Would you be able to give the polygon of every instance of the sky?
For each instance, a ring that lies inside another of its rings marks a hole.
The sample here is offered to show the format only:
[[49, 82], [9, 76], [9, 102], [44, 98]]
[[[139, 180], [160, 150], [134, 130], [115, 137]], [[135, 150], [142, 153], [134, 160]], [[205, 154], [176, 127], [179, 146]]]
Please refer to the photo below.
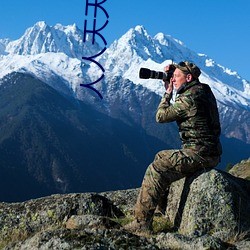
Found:
[[[100, 8], [97, 9], [96, 23], [96, 28], [101, 28], [108, 19], [107, 27], [100, 31], [107, 42], [109, 46], [114, 40], [118, 39], [131, 28], [133, 28], [138, 25], [143, 25], [147, 31], [149, 35], [153, 36], [160, 32], [169, 35], [181, 41], [190, 49], [198, 53], [205, 54], [219, 64], [234, 71], [238, 72], [240, 76], [249, 81], [250, 81], [250, 65], [249, 61], [250, 55], [250, 0], [132, 0], [107, 0], [101, 6], [105, 8], [109, 16], [108, 18]], [[48, 25], [52, 26], [58, 23], [65, 25], [70, 25], [76, 23], [79, 28], [84, 29], [84, 23], [86, 19], [88, 28], [92, 30], [94, 18], [94, 7], [89, 6], [87, 16], [85, 12], [87, 0], [0, 0], [0, 39], [5, 38], [9, 38], [13, 40], [20, 38], [24, 33], [27, 28], [32, 26], [39, 21], [45, 21]], [[96, 0], [88, 0], [89, 3], [95, 3]], [[97, 0], [98, 3], [104, 0]]]

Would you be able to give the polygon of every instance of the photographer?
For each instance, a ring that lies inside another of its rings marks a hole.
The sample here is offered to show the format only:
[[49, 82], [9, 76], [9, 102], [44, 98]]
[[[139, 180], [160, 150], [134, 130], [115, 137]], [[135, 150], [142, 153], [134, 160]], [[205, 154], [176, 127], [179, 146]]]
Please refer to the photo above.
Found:
[[[204, 168], [214, 168], [219, 162], [222, 151], [219, 138], [220, 134], [220, 126], [218, 110], [215, 98], [208, 84], [200, 83], [199, 78], [201, 71], [195, 64], [188, 62], [182, 62], [177, 65], [170, 65], [164, 68], [166, 74], [174, 68], [173, 76], [163, 78], [166, 91], [158, 107], [156, 114], [156, 121], [159, 123], [166, 123], [176, 121], [179, 128], [179, 133], [182, 144], [181, 150], [164, 150], [157, 153], [154, 160], [149, 166], [146, 171], [138, 197], [134, 212], [135, 220], [124, 227], [130, 231], [148, 231], [152, 230], [152, 222], [154, 213], [157, 205], [161, 204], [171, 183]], [[177, 92], [175, 101], [171, 106], [170, 102], [174, 87]]]

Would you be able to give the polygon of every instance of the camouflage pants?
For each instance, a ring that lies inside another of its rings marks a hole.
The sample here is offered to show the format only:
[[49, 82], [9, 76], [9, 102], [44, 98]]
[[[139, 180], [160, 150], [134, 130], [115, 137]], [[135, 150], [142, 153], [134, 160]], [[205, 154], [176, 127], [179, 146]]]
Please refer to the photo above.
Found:
[[188, 149], [182, 149], [180, 150], [167, 150], [161, 151], [157, 153], [153, 162], [149, 166], [146, 171], [142, 184], [140, 192], [138, 196], [134, 211], [135, 217], [138, 221], [151, 221], [153, 217], [154, 212], [158, 204], [162, 199], [165, 195], [166, 191], [171, 183], [195, 172], [200, 169], [206, 168], [210, 168], [215, 167], [219, 163], [220, 157], [202, 157], [195, 151]]

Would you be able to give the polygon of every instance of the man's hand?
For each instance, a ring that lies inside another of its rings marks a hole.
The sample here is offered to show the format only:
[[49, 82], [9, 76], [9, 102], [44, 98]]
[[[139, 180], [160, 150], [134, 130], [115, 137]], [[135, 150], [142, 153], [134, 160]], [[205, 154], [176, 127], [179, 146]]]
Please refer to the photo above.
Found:
[[[168, 80], [162, 80], [164, 81], [164, 85], [166, 90], [166, 93], [171, 94], [171, 93], [173, 90], [173, 85], [172, 78], [170, 78], [170, 82], [166, 81]], [[166, 72], [168, 72], [170, 68], [170, 65], [166, 66], [164, 68], [165, 73]]]

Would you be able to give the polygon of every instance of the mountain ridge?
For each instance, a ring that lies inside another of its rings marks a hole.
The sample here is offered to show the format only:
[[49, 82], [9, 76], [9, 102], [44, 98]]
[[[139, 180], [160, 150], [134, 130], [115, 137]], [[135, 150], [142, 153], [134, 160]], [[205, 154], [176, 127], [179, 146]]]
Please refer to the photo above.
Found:
[[[219, 109], [222, 129], [222, 139], [224, 153], [219, 168], [223, 169], [229, 164], [233, 164], [250, 157], [250, 131], [249, 82], [241, 78], [237, 74], [218, 65], [205, 55], [197, 54], [186, 47], [182, 42], [161, 33], [153, 37], [148, 34], [143, 26], [136, 26], [115, 42], [98, 58], [98, 62], [105, 68], [105, 78], [93, 86], [103, 95], [102, 101], [92, 89], [83, 88], [79, 84], [88, 84], [99, 77], [102, 72], [95, 64], [75, 57], [77, 53], [81, 56], [81, 32], [76, 25], [63, 26], [59, 24], [50, 27], [43, 21], [26, 30], [27, 35], [13, 42], [7, 39], [0, 40], [0, 95], [0, 111], [1, 121], [0, 132], [1, 166], [3, 173], [3, 189], [12, 181], [22, 186], [18, 176], [11, 177], [18, 165], [27, 170], [19, 175], [30, 180], [26, 191], [30, 192], [28, 186], [42, 187], [43, 195], [52, 192], [70, 192], [72, 185], [74, 190], [93, 191], [95, 184], [101, 184], [101, 190], [127, 188], [139, 186], [146, 167], [153, 159], [156, 152], [166, 149], [179, 148], [180, 144], [176, 123], [160, 125], [155, 122], [155, 111], [164, 92], [162, 81], [150, 79], [146, 80], [139, 79], [138, 72], [141, 66], [161, 71], [164, 65], [176, 60], [193, 60], [202, 70], [201, 80], [209, 84], [216, 96]], [[99, 53], [100, 45], [88, 43], [86, 55]], [[34, 86], [39, 86], [45, 94], [39, 94]], [[92, 154], [96, 151], [101, 152], [101, 159]], [[86, 177], [82, 168], [83, 161], [87, 172]], [[28, 48], [29, 43], [35, 45]], [[86, 179], [88, 184], [82, 184]], [[58, 52], [56, 45], [61, 48]], [[13, 193], [17, 187], [13, 186]], [[224, 84], [223, 79], [229, 82]], [[96, 174], [98, 181], [94, 180]]]
[[[101, 57], [100, 61], [107, 70], [106, 75], [112, 74], [117, 75], [121, 74], [136, 84], [140, 84], [161, 95], [164, 91], [162, 81], [143, 80], [138, 78], [139, 67], [147, 67], [154, 70], [162, 71], [164, 66], [172, 62], [177, 63], [184, 60], [188, 60], [194, 62], [201, 68], [202, 72], [200, 80], [209, 84], [212, 88], [218, 100], [225, 102], [223, 103], [242, 104], [242, 106], [249, 109], [250, 91], [250, 84], [245, 80], [240, 78], [238, 74], [216, 63], [205, 55], [201, 55], [194, 52], [183, 46], [183, 43], [161, 33], [159, 33], [153, 38], [147, 34], [146, 30], [143, 30], [143, 27], [138, 28], [138, 25], [135, 29], [131, 29], [116, 42], [111, 45], [103, 56], [105, 58], [109, 58], [105, 62]], [[112, 67], [112, 59], [110, 63], [109, 53], [113, 59], [113, 57], [117, 58], [114, 65], [119, 69], [115, 70]], [[127, 41], [132, 41], [132, 46], [128, 46], [129, 42]], [[222, 84], [224, 80], [227, 84]], [[109, 72], [110, 67], [112, 70]], [[126, 71], [124, 74], [123, 69]]]
[[[155, 93], [161, 97], [164, 92], [164, 88], [161, 80], [139, 79], [138, 74], [140, 67], [148, 67], [152, 69], [161, 71], [165, 65], [172, 62], [179, 62], [179, 60], [189, 60], [193, 61], [201, 68], [202, 72], [200, 80], [210, 85], [215, 95], [220, 108], [220, 114], [222, 118], [227, 117], [233, 125], [231, 131], [238, 117], [244, 112], [247, 121], [249, 120], [250, 100], [250, 86], [249, 82], [243, 79], [236, 73], [216, 63], [205, 55], [198, 54], [188, 49], [183, 42], [162, 33], [158, 33], [153, 37], [148, 34], [145, 28], [141, 25], [132, 28], [120, 38], [112, 43], [102, 55], [96, 59], [105, 69], [105, 78], [93, 86], [105, 97], [101, 104], [95, 93], [91, 90], [81, 87], [80, 84], [88, 84], [98, 79], [103, 72], [93, 63], [74, 57], [69, 57], [66, 52], [73, 49], [79, 52], [82, 42], [80, 38], [83, 35], [76, 25], [63, 26], [59, 24], [53, 26], [49, 26], [44, 22], [38, 22], [32, 27], [27, 29], [26, 33], [30, 33], [31, 30], [36, 30], [37, 36], [46, 29], [51, 30], [45, 34], [55, 33], [59, 31], [64, 33], [63, 37], [67, 40], [77, 40], [73, 43], [78, 46], [70, 48], [70, 43], [67, 42], [60, 44], [62, 52], [53, 50], [49, 52], [32, 55], [20, 55], [12, 54], [6, 55], [6, 50], [4, 51], [5, 55], [0, 55], [0, 65], [3, 70], [0, 74], [0, 78], [9, 73], [15, 71], [31, 73], [40, 80], [45, 82], [59, 91], [67, 94], [92, 105], [98, 103], [97, 107], [99, 111], [107, 113], [112, 116], [110, 108], [113, 104], [113, 96], [117, 94], [112, 92], [113, 87], [108, 85], [113, 84], [115, 79], [129, 79], [131, 88], [133, 84], [142, 86]], [[244, 125], [239, 128], [237, 134], [232, 131], [228, 132], [232, 138], [236, 138], [250, 142], [250, 134], [248, 126]], [[93, 45], [87, 42], [82, 50], [86, 51], [85, 56], [94, 55], [100, 51], [101, 47], [96, 43]], [[7, 46], [12, 43], [8, 39], [0, 40], [0, 44], [4, 44]], [[22, 43], [23, 36], [15, 42]], [[228, 117], [228, 110], [232, 113], [232, 117]], [[42, 36], [45, 41], [47, 36]], [[40, 44], [45, 44], [43, 39]], [[77, 35], [71, 32], [73, 30]], [[89, 41], [92, 37], [88, 37]]]
[[0, 187], [3, 191], [0, 195], [0, 200], [9, 201], [23, 200], [55, 193], [90, 191], [101, 191], [119, 188], [139, 186], [142, 178], [145, 166], [155, 154], [155, 148], [167, 146], [162, 142], [153, 137], [148, 135], [134, 123], [128, 125], [116, 119], [110, 117], [95, 110], [91, 106], [66, 95], [61, 94], [51, 87], [30, 75], [19, 73], [13, 73], [4, 78], [5, 82], [0, 87]]
[[10, 54], [27, 55], [34, 55], [42, 53], [53, 52], [57, 53], [61, 52], [65, 53], [69, 57], [81, 59], [84, 50], [85, 56], [92, 56], [94, 48], [94, 52], [100, 49], [99, 45], [95, 43], [93, 50], [90, 44], [92, 45], [90, 36], [87, 36], [85, 44], [82, 39], [83, 35], [83, 31], [78, 28], [76, 24], [65, 26], [58, 24], [51, 26], [47, 25], [45, 21], [38, 21], [34, 26], [27, 29], [22, 37], [18, 39], [13, 41], [9, 41], [6, 47], [6, 52]]
[[[250, 92], [250, 83], [241, 77], [236, 73], [216, 63], [210, 58], [203, 54], [198, 54], [190, 50], [180, 41], [162, 33], [158, 33], [153, 37], [149, 35], [144, 27], [139, 25], [134, 28], [132, 28], [120, 38], [112, 43], [102, 55], [98, 59], [99, 63], [105, 68], [105, 73], [106, 77], [122, 75], [136, 84], [140, 84], [146, 87], [160, 95], [163, 93], [163, 87], [161, 81], [143, 80], [138, 78], [139, 68], [147, 66], [152, 69], [161, 71], [166, 64], [173, 62], [177, 63], [183, 60], [189, 60], [194, 62], [201, 68], [202, 72], [200, 80], [210, 84], [218, 100], [222, 101], [226, 104], [239, 105], [249, 110]], [[98, 79], [100, 73], [96, 73], [98, 69], [96, 65], [86, 60], [82, 61], [81, 58], [95, 55], [103, 49], [96, 42], [93, 46], [90, 35], [87, 37], [87, 41], [83, 44], [83, 32], [75, 24], [66, 26], [59, 24], [52, 26], [47, 25], [44, 21], [39, 21], [34, 26], [27, 29], [22, 37], [14, 41], [10, 41], [6, 39], [1, 39], [0, 44], [2, 44], [2, 55], [0, 58], [2, 68], [11, 70], [1, 73], [0, 77], [13, 71], [17, 71], [23, 68], [22, 60], [25, 68], [32, 72], [32, 68], [38, 67], [36, 60], [46, 61], [46, 64], [50, 67], [54, 58], [61, 63], [69, 60], [68, 65], [72, 63], [67, 57], [77, 60], [74, 64], [78, 69], [79, 73], [72, 75], [80, 77], [79, 81], [83, 81], [86, 76], [92, 81]], [[78, 93], [79, 83], [71, 82], [72, 74], [64, 79], [69, 82], [69, 87]], [[9, 59], [8, 56], [19, 55], [27, 56], [13, 60]], [[60, 68], [55, 74], [62, 75], [66, 69]], [[53, 53], [53, 59], [47, 58], [46, 55], [48, 52]], [[40, 59], [35, 58], [32, 61], [32, 55]], [[66, 57], [61, 54], [60, 53], [66, 54]], [[68, 71], [74, 71], [69, 68]]]

